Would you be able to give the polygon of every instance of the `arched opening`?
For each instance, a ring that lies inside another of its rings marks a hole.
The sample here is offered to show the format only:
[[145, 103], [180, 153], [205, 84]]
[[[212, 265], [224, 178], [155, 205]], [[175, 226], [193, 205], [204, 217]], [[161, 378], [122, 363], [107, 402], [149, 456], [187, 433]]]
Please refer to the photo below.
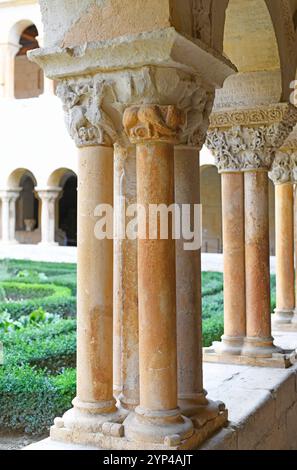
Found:
[[29, 244], [35, 244], [40, 242], [40, 229], [39, 225], [40, 215], [40, 209], [39, 200], [35, 193], [35, 188], [37, 184], [36, 178], [34, 176], [29, 170], [20, 168], [14, 171], [9, 177], [7, 187], [19, 191], [19, 196], [16, 202], [16, 223], [15, 227], [16, 231], [16, 238], [20, 243]]
[[202, 241], [202, 251], [206, 253], [222, 253], [222, 220], [221, 197], [221, 179], [216, 167], [214, 166], [205, 166], [201, 168], [201, 193], [202, 215], [202, 228], [203, 232]]
[[15, 58], [15, 79], [14, 90], [16, 99], [24, 99], [36, 97], [43, 93], [44, 85], [44, 78], [42, 70], [38, 66], [38, 65], [29, 61], [27, 57], [27, 53], [28, 51], [39, 47], [37, 39], [38, 33], [36, 26], [32, 24], [32, 25], [26, 27], [22, 32], [19, 39], [20, 47], [19, 51]]
[[63, 189], [62, 196], [59, 201], [59, 218], [58, 225], [59, 229], [65, 234], [65, 245], [70, 246], [77, 246], [77, 177], [73, 174], [68, 174], [62, 179], [61, 185]]
[[56, 240], [60, 245], [69, 246], [77, 246], [77, 176], [72, 170], [65, 168], [61, 168], [54, 171], [49, 178], [47, 183], [49, 187], [57, 187], [61, 188], [61, 192], [56, 204]]

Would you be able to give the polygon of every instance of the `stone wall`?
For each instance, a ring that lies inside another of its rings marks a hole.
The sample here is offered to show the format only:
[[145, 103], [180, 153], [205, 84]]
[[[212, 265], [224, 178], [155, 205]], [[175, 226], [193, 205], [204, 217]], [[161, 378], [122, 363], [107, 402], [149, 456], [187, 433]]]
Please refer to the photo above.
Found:
[[[208, 391], [210, 398], [224, 401], [229, 411], [229, 426], [220, 432], [203, 445], [202, 450], [297, 450], [297, 364], [286, 370], [278, 369], [204, 363], [204, 369], [205, 387]], [[297, 334], [292, 332], [280, 333], [274, 332], [277, 345], [289, 349], [296, 346]]]
[[15, 98], [19, 99], [23, 99], [35, 97], [39, 96], [43, 91], [43, 73], [39, 67], [35, 64], [29, 61], [26, 56], [17, 56], [15, 60]]

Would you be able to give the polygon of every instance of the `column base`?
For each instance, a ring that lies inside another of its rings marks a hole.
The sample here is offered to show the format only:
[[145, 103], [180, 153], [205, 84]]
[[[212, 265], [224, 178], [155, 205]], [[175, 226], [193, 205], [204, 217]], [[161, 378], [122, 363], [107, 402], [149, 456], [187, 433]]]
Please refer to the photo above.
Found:
[[213, 347], [218, 354], [225, 355], [240, 355], [244, 344], [244, 337], [232, 336], [223, 335], [221, 339], [221, 342], [215, 342], [213, 343]]
[[[93, 432], [94, 427], [86, 426], [79, 426], [77, 421], [77, 426], [70, 428], [66, 418], [56, 418], [55, 423], [50, 430], [50, 439], [54, 442], [60, 442], [66, 444], [78, 445], [107, 450], [169, 450], [193, 450], [202, 445], [204, 441], [210, 437], [227, 423], [227, 411], [224, 409], [211, 418], [208, 410], [208, 417], [203, 419], [201, 414], [200, 420], [195, 429], [190, 419], [180, 416], [179, 410], [174, 410], [166, 414], [169, 421], [166, 424], [159, 422], [161, 414], [146, 422], [141, 421], [144, 416], [139, 415], [137, 416], [135, 412], [131, 412], [123, 423], [106, 421], [107, 415], [104, 423], [101, 422], [100, 431]], [[180, 422], [170, 422], [172, 419], [176, 421], [177, 416]], [[218, 409], [220, 406], [217, 402], [214, 406]], [[164, 422], [164, 415], [162, 419]]]
[[138, 406], [133, 414], [132, 412], [126, 419], [124, 423], [125, 429], [125, 436], [130, 440], [138, 442], [144, 442], [169, 445], [173, 437], [178, 443], [191, 437], [194, 431], [192, 421], [188, 418], [182, 416], [179, 409], [156, 411], [149, 410]]
[[276, 322], [274, 318], [275, 316], [273, 313], [272, 318], [272, 327], [273, 331], [280, 332], [288, 332], [293, 331], [291, 332], [297, 331], [297, 314], [296, 310], [293, 311], [293, 315], [288, 323], [281, 323], [277, 321]]
[[272, 315], [272, 323], [276, 325], [289, 324], [291, 323], [294, 316], [294, 309], [287, 309], [289, 310], [281, 309], [275, 309], [274, 313], [276, 314]]
[[276, 353], [282, 353], [282, 350], [274, 345], [274, 340], [272, 336], [267, 338], [255, 337], [247, 337], [244, 339], [244, 343], [241, 355], [244, 356], [259, 358], [270, 358]]
[[122, 410], [127, 413], [128, 413], [135, 410], [138, 405], [139, 407], [139, 400], [131, 399], [127, 398], [123, 393], [120, 393], [117, 398], [118, 398], [118, 408]]
[[38, 243], [38, 246], [50, 247], [54, 247], [59, 246], [59, 243], [57, 242], [42, 242], [42, 241]]
[[216, 402], [206, 399], [207, 393], [205, 390], [204, 392], [195, 397], [180, 397], [178, 402], [182, 415], [191, 419], [195, 428], [201, 430], [205, 433], [207, 433], [206, 429], [212, 429], [212, 432], [221, 427], [228, 421], [228, 411], [227, 411], [224, 403], [218, 401]]
[[62, 418], [55, 418], [54, 425], [51, 429], [51, 438], [55, 438], [56, 429], [64, 428], [79, 435], [81, 433], [96, 433], [101, 432], [104, 423], [122, 423], [125, 417], [115, 405], [116, 401], [114, 399], [110, 401], [101, 403], [90, 403], [82, 402], [76, 398], [73, 401], [73, 408], [67, 411]]
[[[203, 361], [206, 362], [226, 364], [245, 365], [259, 367], [281, 368], [283, 369], [288, 368], [295, 364], [297, 355], [295, 350], [290, 351], [286, 352], [278, 348], [274, 347], [276, 352], [271, 352], [269, 357], [258, 355], [223, 355], [219, 354], [215, 351], [213, 347], [208, 348], [203, 348]], [[255, 352], [255, 349], [251, 350], [246, 349], [246, 353]]]

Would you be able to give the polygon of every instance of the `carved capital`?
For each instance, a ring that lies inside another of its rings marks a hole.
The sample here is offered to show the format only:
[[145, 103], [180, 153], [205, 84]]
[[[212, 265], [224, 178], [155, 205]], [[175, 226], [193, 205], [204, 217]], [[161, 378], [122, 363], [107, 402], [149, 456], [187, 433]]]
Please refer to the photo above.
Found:
[[273, 163], [272, 168], [269, 174], [270, 179], [276, 184], [282, 184], [292, 182], [292, 163], [291, 156], [290, 152], [277, 152]]
[[[178, 134], [178, 143], [200, 149], [204, 143], [214, 99], [214, 89], [203, 82], [199, 76], [174, 68], [166, 68], [146, 66], [139, 69], [97, 74], [91, 77], [80, 77], [61, 81], [57, 89], [57, 94], [62, 100], [66, 117], [66, 122], [69, 132], [78, 146], [103, 145], [109, 146], [115, 144], [128, 145], [128, 139], [123, 127], [123, 115], [126, 108], [148, 106], [152, 109], [156, 106], [155, 111], [165, 126], [174, 118], [171, 109], [175, 108], [184, 116], [182, 125], [179, 125]], [[173, 133], [170, 128], [165, 131], [168, 135]], [[169, 112], [166, 118], [167, 112], [164, 108], [168, 108]]]
[[143, 105], [141, 106], [134, 106], [126, 109], [123, 118], [123, 124], [126, 133], [132, 143], [145, 142], [152, 142], [157, 141], [166, 142], [174, 144], [179, 143], [180, 134], [186, 125], [186, 114], [175, 106]]
[[[274, 159], [275, 151], [279, 149], [292, 131], [297, 121], [297, 108], [288, 104], [279, 104], [263, 109], [246, 109], [235, 111], [213, 113], [210, 118], [210, 127], [207, 140], [209, 148], [214, 151], [218, 166], [220, 171], [231, 171], [233, 167], [238, 168], [238, 165], [243, 171], [260, 170], [270, 170]], [[223, 148], [217, 148], [220, 144]]]
[[241, 128], [236, 127], [231, 129], [223, 130], [215, 129], [211, 130], [207, 133], [206, 146], [213, 152], [218, 170], [220, 173], [225, 172], [237, 172], [242, 170], [242, 152], [244, 144], [243, 144], [241, 136]]
[[62, 100], [66, 124], [70, 135], [74, 140], [78, 147], [100, 145], [112, 146], [118, 139], [118, 135], [116, 131], [112, 120], [104, 108], [103, 102], [104, 96], [108, 91], [109, 85], [104, 81], [100, 82], [93, 77], [87, 79], [67, 80], [60, 82], [57, 88], [57, 96]]

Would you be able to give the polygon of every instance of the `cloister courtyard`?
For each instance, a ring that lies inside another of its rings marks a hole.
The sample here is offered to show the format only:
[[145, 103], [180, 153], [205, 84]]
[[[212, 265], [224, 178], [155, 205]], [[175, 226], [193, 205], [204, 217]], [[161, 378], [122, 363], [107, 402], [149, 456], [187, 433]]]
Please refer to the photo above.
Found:
[[297, 450], [297, 0], [0, 0], [0, 443], [0, 449], [51, 450], [151, 451], [164, 452], [238, 450]]

